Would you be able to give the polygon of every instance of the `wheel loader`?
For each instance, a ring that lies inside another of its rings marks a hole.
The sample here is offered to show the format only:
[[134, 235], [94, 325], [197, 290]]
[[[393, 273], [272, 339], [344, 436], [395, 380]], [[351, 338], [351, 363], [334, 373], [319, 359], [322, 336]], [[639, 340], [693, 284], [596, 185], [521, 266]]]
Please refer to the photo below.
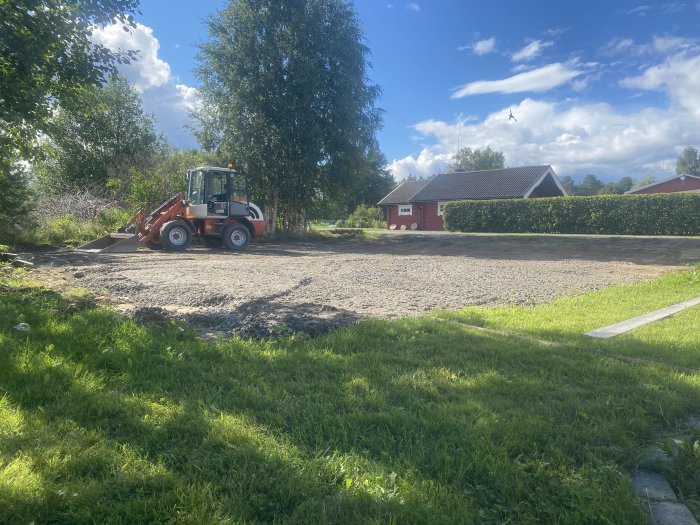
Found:
[[210, 246], [222, 246], [230, 250], [244, 251], [253, 239], [265, 231], [264, 217], [259, 207], [250, 202], [245, 177], [234, 170], [230, 163], [227, 168], [217, 167], [200, 167], [187, 171], [187, 194], [179, 193], [163, 203], [148, 215], [144, 207], [137, 211], [119, 232], [110, 234], [79, 247], [79, 250], [99, 253], [104, 252], [134, 252], [141, 246], [176, 251], [185, 251], [192, 243], [194, 238], [198, 238]]

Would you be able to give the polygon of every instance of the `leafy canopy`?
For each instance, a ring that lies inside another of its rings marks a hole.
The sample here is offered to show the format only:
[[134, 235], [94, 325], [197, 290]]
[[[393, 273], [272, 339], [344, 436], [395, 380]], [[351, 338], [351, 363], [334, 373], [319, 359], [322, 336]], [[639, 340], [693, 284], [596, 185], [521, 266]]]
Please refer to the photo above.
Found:
[[505, 166], [505, 155], [500, 151], [496, 151], [488, 147], [484, 150], [474, 149], [468, 147], [460, 149], [453, 157], [449, 169], [452, 171], [476, 171], [496, 169], [503, 169]]
[[94, 27], [114, 23], [121, 23], [126, 31], [134, 25], [132, 15], [138, 7], [139, 0], [14, 0], [0, 2], [0, 125], [0, 152], [5, 158], [13, 148], [26, 154], [35, 131], [48, 131], [47, 124], [55, 102], [68, 106], [77, 102], [85, 86], [102, 83], [117, 63], [127, 62], [135, 56], [134, 52], [114, 52], [90, 40]]
[[83, 89], [80, 98], [80, 108], [60, 107], [50, 122], [53, 131], [52, 139], [43, 145], [41, 159], [38, 164], [38, 174], [43, 187], [53, 193], [67, 191], [77, 188], [88, 188], [98, 193], [105, 191], [109, 184], [118, 186], [128, 181], [128, 173], [131, 168], [145, 170], [151, 165], [155, 156], [163, 146], [164, 139], [157, 134], [153, 117], [143, 112], [140, 96], [128, 83], [124, 77], [112, 76], [104, 86]]
[[53, 109], [58, 103], [66, 107], [74, 105], [86, 86], [100, 84], [117, 63], [126, 62], [136, 55], [132, 52], [115, 53], [92, 41], [90, 37], [94, 27], [116, 22], [123, 24], [125, 30], [134, 25], [133, 17], [140, 0], [0, 0], [0, 191], [1, 196], [0, 215], [1, 229], [7, 230], [8, 221], [17, 219], [26, 214], [29, 202], [27, 177], [19, 160], [31, 158], [38, 133], [50, 134], [49, 120]]
[[681, 174], [700, 176], [700, 156], [697, 149], [690, 147], [686, 147], [677, 160], [676, 167], [676, 173], [680, 175]]

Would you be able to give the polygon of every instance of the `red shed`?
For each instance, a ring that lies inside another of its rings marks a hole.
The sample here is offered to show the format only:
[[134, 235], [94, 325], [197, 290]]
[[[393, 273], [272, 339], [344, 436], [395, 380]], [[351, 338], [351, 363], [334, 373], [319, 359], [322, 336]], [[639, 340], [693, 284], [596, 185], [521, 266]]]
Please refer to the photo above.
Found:
[[530, 198], [563, 196], [567, 195], [552, 167], [547, 165], [468, 172], [459, 172], [440, 174], [430, 180], [408, 181], [403, 183], [377, 203], [385, 209], [388, 229], [443, 230], [442, 210], [445, 203], [457, 200], [476, 200]]
[[626, 192], [629, 194], [643, 194], [664, 193], [687, 192], [700, 192], [700, 177], [686, 174], [681, 174], [632, 190]]

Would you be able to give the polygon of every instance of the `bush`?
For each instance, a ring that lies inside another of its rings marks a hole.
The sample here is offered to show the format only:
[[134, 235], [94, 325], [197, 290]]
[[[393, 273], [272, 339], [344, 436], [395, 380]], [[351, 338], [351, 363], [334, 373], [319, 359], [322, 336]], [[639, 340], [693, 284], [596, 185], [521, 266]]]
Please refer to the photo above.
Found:
[[79, 245], [93, 239], [114, 231], [127, 222], [130, 216], [128, 212], [118, 207], [110, 200], [98, 197], [84, 191], [51, 196], [44, 196], [39, 200], [30, 217], [32, 227], [25, 230], [20, 240], [23, 244], [50, 245]]
[[473, 232], [543, 233], [656, 235], [700, 235], [700, 194], [676, 194], [623, 195], [605, 195], [589, 197], [564, 197], [552, 198], [450, 202], [445, 207], [444, 214], [445, 228], [452, 231]]
[[377, 207], [369, 207], [364, 204], [360, 204], [346, 220], [341, 220], [335, 225], [342, 228], [383, 228], [384, 224], [384, 218], [381, 209]]

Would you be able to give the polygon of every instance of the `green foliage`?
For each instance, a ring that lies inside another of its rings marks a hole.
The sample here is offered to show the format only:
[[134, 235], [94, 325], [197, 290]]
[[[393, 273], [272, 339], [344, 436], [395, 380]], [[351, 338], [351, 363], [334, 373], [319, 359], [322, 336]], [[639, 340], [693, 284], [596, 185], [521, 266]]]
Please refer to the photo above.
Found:
[[560, 180], [568, 195], [571, 196], [587, 196], [608, 194], [621, 195], [625, 193], [634, 187], [638, 187], [647, 184], [645, 177], [636, 182], [629, 176], [623, 176], [618, 182], [610, 182], [605, 184], [594, 175], [587, 175], [579, 186], [578, 186], [571, 176], [563, 176]]
[[152, 169], [158, 156], [163, 148], [163, 139], [156, 133], [153, 116], [143, 113], [140, 96], [124, 77], [112, 76], [104, 86], [86, 89], [81, 94], [81, 108], [61, 107], [51, 121], [53, 131], [51, 140], [44, 143], [37, 167], [37, 175], [42, 189], [51, 193], [60, 193], [88, 188], [94, 192], [105, 192], [107, 187], [116, 192], [113, 197], [124, 198], [130, 182], [130, 170], [146, 171]]
[[0, 162], [0, 241], [10, 242], [21, 233], [21, 229], [26, 226], [26, 217], [31, 208], [33, 195], [29, 188], [27, 176], [20, 165], [4, 166]]
[[686, 147], [677, 160], [676, 167], [676, 173], [680, 175], [681, 174], [700, 176], [700, 155], [697, 149], [690, 147]]
[[656, 182], [656, 178], [652, 175], [649, 174], [642, 177], [634, 181], [634, 182], [631, 189], [636, 189], [652, 184]]
[[113, 72], [115, 64], [127, 62], [136, 55], [131, 51], [115, 53], [91, 39], [92, 27], [119, 23], [127, 29], [135, 25], [132, 16], [139, 4], [138, 0], [7, 0], [0, 2], [0, 165], [6, 165], [18, 157], [28, 159], [32, 153], [32, 145], [38, 131], [51, 134], [50, 116], [57, 102], [64, 108], [80, 108], [84, 88], [101, 84], [109, 72]]
[[680, 445], [671, 447], [672, 457], [672, 468], [669, 474], [671, 482], [678, 492], [680, 497], [688, 503], [690, 508], [694, 511], [697, 517], [700, 512], [700, 434], [696, 431], [693, 435], [681, 441]]
[[[527, 325], [527, 329], [579, 341], [583, 326], [598, 326], [614, 304], [616, 317], [628, 318], [640, 308], [698, 295], [697, 287], [678, 290], [684, 274], [676, 274], [652, 283], [619, 287], [534, 308], [471, 309], [442, 316], [389, 321], [368, 321], [319, 339], [259, 341], [223, 340], [208, 344], [174, 323], [141, 325], [93, 305], [89, 295], [62, 296], [9, 276], [0, 276], [0, 436], [0, 522], [43, 523], [648, 523], [646, 511], [620, 467], [633, 465], [641, 443], [672, 427], [700, 403], [696, 378], [662, 366], [630, 364], [607, 355], [619, 349], [590, 339], [577, 348], [545, 346], [513, 336], [476, 330], [469, 325], [484, 324], [497, 329]], [[650, 352], [663, 362], [682, 352], [700, 366], [697, 344], [683, 337], [698, 325], [679, 316], [658, 323], [669, 327], [662, 337], [629, 341], [629, 352]], [[19, 321], [30, 324], [28, 333], [11, 329]]]
[[151, 210], [177, 193], [186, 191], [186, 174], [188, 170], [202, 166], [222, 166], [226, 164], [218, 159], [217, 154], [190, 150], [179, 150], [172, 148], [167, 148], [154, 162], [154, 166], [146, 174], [135, 169], [129, 170], [127, 207], [134, 211], [141, 207]]
[[560, 178], [560, 182], [566, 191], [566, 193], [570, 196], [576, 195], [576, 184], [572, 177], [568, 175]]
[[48, 219], [38, 224], [30, 232], [26, 232], [22, 238], [22, 242], [26, 244], [60, 246], [78, 246], [87, 242], [116, 231], [121, 226], [127, 222], [130, 216], [128, 212], [118, 209], [102, 210], [94, 219], [80, 219], [68, 214]]
[[375, 133], [380, 124], [380, 113], [374, 106], [380, 91], [367, 77], [369, 50], [363, 41], [363, 33], [351, 2], [344, 0], [298, 0], [291, 2], [272, 0], [230, 0], [221, 11], [209, 19], [209, 40], [201, 46], [200, 65], [197, 72], [201, 81], [202, 109], [196, 115], [200, 124], [199, 139], [203, 147], [215, 148], [237, 163], [249, 177], [255, 200], [268, 207], [266, 214], [273, 223], [288, 229], [298, 229], [312, 216], [315, 208], [324, 200], [334, 201], [350, 193], [359, 177], [372, 165], [371, 153], [376, 149]]
[[585, 175], [583, 180], [577, 189], [577, 195], [584, 196], [591, 196], [596, 195], [603, 189], [604, 185], [595, 175], [589, 174]]
[[445, 208], [444, 217], [446, 228], [453, 231], [474, 232], [613, 234], [648, 235], [700, 235], [700, 194], [651, 194], [645, 195], [578, 197], [476, 201], [464, 201], [448, 203]]
[[370, 207], [363, 204], [360, 204], [346, 219], [338, 222], [337, 226], [341, 228], [382, 228], [385, 226], [383, 213], [381, 209], [377, 207]]
[[621, 178], [618, 182], [611, 182], [606, 184], [599, 190], [598, 194], [608, 194], [621, 195], [632, 189], [633, 184], [634, 186], [634, 180], [630, 177], [626, 176]]
[[503, 169], [505, 166], [505, 157], [503, 153], [499, 151], [495, 151], [488, 147], [484, 150], [474, 149], [467, 147], [461, 149], [453, 156], [449, 169], [452, 171], [475, 171], [497, 169]]

